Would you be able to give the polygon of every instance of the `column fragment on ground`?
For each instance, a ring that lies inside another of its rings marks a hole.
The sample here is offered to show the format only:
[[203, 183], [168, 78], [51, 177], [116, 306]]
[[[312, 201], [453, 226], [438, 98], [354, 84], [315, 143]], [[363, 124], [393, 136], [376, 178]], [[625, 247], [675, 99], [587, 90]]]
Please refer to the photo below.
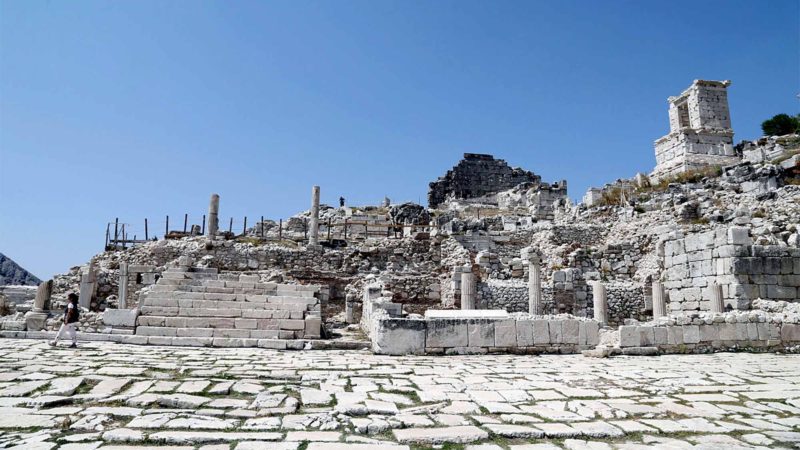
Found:
[[711, 283], [709, 287], [710, 303], [710, 312], [717, 312], [721, 313], [725, 311], [725, 309], [722, 292], [722, 286], [716, 283]]
[[652, 283], [652, 304], [653, 318], [655, 319], [666, 316], [666, 311], [665, 292], [663, 286], [661, 282], [656, 281]]
[[461, 310], [470, 310], [475, 309], [475, 279], [474, 275], [470, 270], [469, 266], [465, 266], [464, 271], [461, 276]]
[[320, 193], [320, 186], [312, 186], [312, 195], [311, 214], [309, 228], [309, 245], [318, 245], [319, 243], [318, 235], [319, 229], [319, 215]]
[[219, 202], [220, 198], [218, 194], [212, 194], [210, 200], [208, 214], [208, 221], [207, 236], [211, 237], [215, 236], [218, 230], [219, 218], [218, 220], [219, 208]]
[[541, 260], [538, 254], [532, 251], [528, 255], [529, 267], [529, 280], [528, 284], [529, 298], [529, 313], [533, 315], [538, 315], [542, 313], [542, 302], [541, 279]]
[[595, 281], [592, 289], [593, 299], [593, 303], [594, 319], [602, 325], [606, 325], [608, 322], [608, 310], [606, 289], [603, 283], [599, 281]]

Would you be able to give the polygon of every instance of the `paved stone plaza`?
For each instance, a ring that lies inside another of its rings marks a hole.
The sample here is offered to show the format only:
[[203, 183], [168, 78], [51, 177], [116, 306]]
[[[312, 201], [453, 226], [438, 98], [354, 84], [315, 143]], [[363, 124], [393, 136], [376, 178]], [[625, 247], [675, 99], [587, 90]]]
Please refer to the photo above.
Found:
[[422, 448], [513, 449], [600, 448], [797, 448], [800, 444], [800, 356], [735, 353], [699, 355], [597, 359], [574, 355], [529, 356], [497, 355], [438, 357], [388, 357], [357, 351], [306, 351], [284, 352], [262, 349], [185, 348], [86, 343], [77, 349], [51, 348], [44, 341], [2, 339], [0, 371], [0, 448], [40, 449], [151, 448], [192, 449], [399, 449]]

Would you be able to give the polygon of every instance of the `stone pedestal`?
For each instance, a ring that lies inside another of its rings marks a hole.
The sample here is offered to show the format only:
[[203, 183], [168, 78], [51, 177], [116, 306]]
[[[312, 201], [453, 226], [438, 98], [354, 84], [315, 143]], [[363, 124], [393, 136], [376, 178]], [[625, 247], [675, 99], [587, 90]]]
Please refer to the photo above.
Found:
[[475, 278], [469, 267], [465, 265], [464, 271], [461, 276], [461, 310], [470, 310], [475, 309], [475, 293], [476, 289], [475, 282]]
[[219, 200], [220, 198], [218, 194], [212, 194], [210, 200], [208, 215], [208, 219], [207, 236], [211, 237], [215, 236], [218, 230], [218, 226]]
[[716, 283], [711, 283], [709, 287], [710, 303], [710, 312], [716, 312], [721, 313], [725, 311], [725, 307], [722, 292], [722, 286]]
[[666, 307], [665, 294], [663, 286], [661, 282], [656, 281], [652, 283], [652, 304], [653, 318], [655, 319], [666, 316]]
[[127, 294], [129, 278], [128, 269], [128, 263], [121, 263], [120, 265], [118, 294], [119, 300], [119, 309], [127, 309]]
[[529, 267], [529, 280], [528, 284], [529, 302], [529, 313], [533, 315], [538, 315], [542, 313], [542, 302], [541, 279], [541, 260], [538, 254], [537, 254], [531, 250], [528, 255]]
[[608, 322], [608, 309], [606, 287], [599, 281], [595, 281], [592, 286], [594, 319], [602, 325], [606, 325]]
[[309, 245], [319, 245], [319, 240], [318, 236], [319, 230], [319, 215], [320, 193], [320, 186], [313, 186], [312, 189], [311, 214], [309, 226]]
[[86, 271], [81, 276], [79, 296], [79, 305], [84, 308], [90, 309], [92, 300], [94, 296], [96, 287], [96, 275], [94, 262], [92, 261]]

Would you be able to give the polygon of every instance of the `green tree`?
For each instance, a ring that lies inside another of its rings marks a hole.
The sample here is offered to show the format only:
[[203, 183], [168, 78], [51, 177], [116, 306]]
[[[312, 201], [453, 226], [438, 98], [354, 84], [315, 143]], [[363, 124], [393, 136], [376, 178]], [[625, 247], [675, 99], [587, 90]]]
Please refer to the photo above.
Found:
[[786, 114], [778, 114], [763, 122], [761, 126], [765, 136], [779, 136], [794, 133], [800, 130], [800, 119], [797, 117], [793, 117]]

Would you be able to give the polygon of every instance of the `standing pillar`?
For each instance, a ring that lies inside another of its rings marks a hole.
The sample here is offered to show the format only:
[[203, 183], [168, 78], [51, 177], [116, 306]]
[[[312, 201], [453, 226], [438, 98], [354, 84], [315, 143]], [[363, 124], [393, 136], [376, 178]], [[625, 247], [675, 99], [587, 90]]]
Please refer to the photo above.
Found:
[[26, 329], [29, 331], [40, 331], [46, 328], [46, 322], [48, 315], [47, 311], [50, 307], [50, 302], [53, 283], [51, 279], [47, 281], [43, 282], [38, 286], [34, 302], [33, 309], [25, 314]]
[[716, 283], [711, 283], [709, 287], [710, 299], [710, 312], [716, 312], [721, 313], [725, 311], [725, 307], [723, 299], [722, 290], [722, 286]]
[[128, 264], [124, 262], [120, 264], [119, 283], [118, 293], [119, 301], [119, 309], [127, 309], [127, 292], [129, 277], [128, 268]]
[[94, 296], [96, 284], [96, 277], [94, 261], [91, 261], [88, 268], [81, 276], [79, 296], [79, 305], [84, 308], [90, 309], [93, 296]]
[[662, 283], [655, 280], [652, 284], [652, 304], [653, 318], [655, 319], [666, 316], [666, 309], [665, 294]]
[[532, 315], [537, 315], [541, 314], [542, 310], [541, 273], [541, 260], [538, 254], [531, 250], [528, 255], [529, 267], [529, 281], [528, 285], [529, 301], [529, 313]]
[[320, 193], [320, 186], [312, 186], [312, 199], [311, 212], [309, 236], [309, 245], [319, 245], [319, 240], [318, 236], [319, 228], [319, 215]]
[[593, 305], [594, 319], [602, 325], [608, 324], [608, 313], [607, 294], [606, 289], [603, 283], [597, 280], [593, 285]]
[[218, 230], [219, 221], [218, 220], [219, 206], [219, 202], [220, 198], [218, 194], [212, 194], [210, 199], [208, 215], [208, 219], [207, 236], [213, 238], [216, 234]]
[[475, 309], [475, 278], [470, 266], [466, 265], [463, 269], [461, 276], [461, 310], [471, 310]]

